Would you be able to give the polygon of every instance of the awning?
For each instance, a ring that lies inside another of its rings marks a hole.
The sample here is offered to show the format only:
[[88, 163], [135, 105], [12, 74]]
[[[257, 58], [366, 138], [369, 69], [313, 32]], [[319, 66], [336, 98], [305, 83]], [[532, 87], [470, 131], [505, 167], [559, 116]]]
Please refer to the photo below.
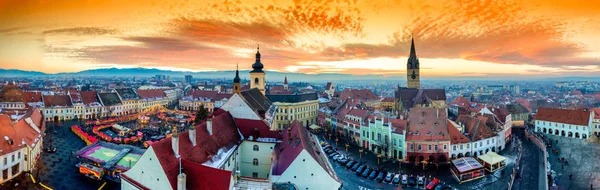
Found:
[[313, 130], [317, 130], [321, 128], [320, 126], [314, 124], [308, 127]]
[[498, 153], [492, 152], [491, 151], [483, 155], [478, 156], [478, 160], [479, 159], [484, 162], [493, 165], [502, 162], [506, 160], [506, 158], [497, 154]]

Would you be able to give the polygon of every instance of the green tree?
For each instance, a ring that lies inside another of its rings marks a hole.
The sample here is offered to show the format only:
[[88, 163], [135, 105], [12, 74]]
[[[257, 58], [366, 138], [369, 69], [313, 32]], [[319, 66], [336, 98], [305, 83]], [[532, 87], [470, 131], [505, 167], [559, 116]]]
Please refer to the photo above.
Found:
[[201, 122], [205, 119], [206, 119], [208, 115], [208, 111], [202, 104], [196, 114], [196, 116], [194, 120], [194, 123], [197, 124]]

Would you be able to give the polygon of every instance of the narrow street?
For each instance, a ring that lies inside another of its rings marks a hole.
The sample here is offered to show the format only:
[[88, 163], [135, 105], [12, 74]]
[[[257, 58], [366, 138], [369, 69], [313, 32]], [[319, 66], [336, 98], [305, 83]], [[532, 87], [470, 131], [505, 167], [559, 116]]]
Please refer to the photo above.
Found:
[[[403, 164], [400, 166], [397, 161], [392, 161], [381, 159], [379, 165], [376, 155], [366, 150], [362, 154], [362, 159], [358, 147], [351, 144], [346, 152], [345, 141], [339, 140], [336, 146], [335, 137], [330, 140], [321, 134], [320, 139], [331, 144], [338, 152], [356, 161], [360, 161], [367, 164], [371, 168], [376, 168], [385, 170], [390, 172], [413, 175], [422, 175], [430, 179], [426, 179], [427, 183], [431, 180], [429, 176], [437, 178], [448, 185], [453, 189], [490, 189], [501, 190], [508, 189], [508, 185], [510, 178], [510, 174], [515, 163], [516, 157], [516, 152], [513, 147], [513, 143], [509, 143], [506, 148], [499, 153], [507, 158], [507, 166], [503, 169], [504, 173], [497, 171], [481, 179], [460, 184], [455, 180], [450, 171], [450, 165], [441, 165], [436, 170], [435, 166], [427, 166], [424, 171], [421, 167], [410, 164]], [[422, 189], [424, 188], [407, 187], [397, 186], [385, 183], [378, 183], [377, 181], [361, 177], [355, 175], [355, 173], [334, 161], [330, 160], [338, 176], [342, 181], [343, 185], [342, 189], [349, 190], [387, 189]]]

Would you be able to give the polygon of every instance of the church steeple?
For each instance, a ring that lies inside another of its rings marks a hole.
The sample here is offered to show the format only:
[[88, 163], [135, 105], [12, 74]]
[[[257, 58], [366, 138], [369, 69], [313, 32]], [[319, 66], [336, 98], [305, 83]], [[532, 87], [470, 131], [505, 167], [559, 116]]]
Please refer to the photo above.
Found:
[[257, 46], [257, 53], [255, 55], [255, 63], [253, 64], [252, 65], [253, 70], [250, 72], [265, 72], [262, 70], [264, 67], [264, 66], [261, 62], [261, 55], [259, 51], [259, 46]]
[[233, 81], [233, 83], [240, 83], [239, 71], [239, 67], [236, 63], [236, 75]]
[[237, 64], [236, 67], [236, 75], [233, 81], [233, 87], [234, 85], [233, 91], [234, 93], [239, 94], [241, 91], [241, 81], [239, 75], [239, 69]]
[[283, 85], [285, 90], [288, 90], [288, 86], [287, 75], [285, 75], [284, 81]]
[[265, 68], [261, 62], [261, 56], [259, 51], [259, 47], [257, 46], [256, 60], [255, 61], [252, 65], [253, 70], [251, 71], [250, 72], [251, 81], [250, 82], [250, 88], [258, 88], [264, 95], [265, 93], [265, 86], [266, 82], [265, 77], [265, 72], [261, 69]]
[[411, 36], [411, 46], [408, 60], [407, 61], [407, 87], [410, 88], [420, 88], [420, 75], [419, 64], [419, 60], [417, 57], [414, 42], [414, 38], [415, 37]]

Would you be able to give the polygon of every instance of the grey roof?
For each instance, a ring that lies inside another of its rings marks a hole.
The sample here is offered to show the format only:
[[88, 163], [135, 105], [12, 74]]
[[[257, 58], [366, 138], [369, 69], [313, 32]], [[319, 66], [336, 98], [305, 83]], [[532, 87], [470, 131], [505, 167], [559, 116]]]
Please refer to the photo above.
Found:
[[397, 90], [395, 94], [395, 98], [401, 101], [404, 108], [407, 109], [413, 107], [414, 104], [421, 104], [426, 103], [432, 101], [442, 100], [446, 100], [445, 89], [422, 89], [406, 88], [402, 87]]
[[121, 100], [118, 95], [117, 93], [99, 93], [99, 95], [104, 106], [110, 106], [120, 104], [122, 104]]
[[272, 104], [266, 96], [262, 94], [258, 88], [253, 88], [241, 92], [240, 94], [253, 110], [259, 112], [265, 112], [270, 108]]
[[507, 110], [508, 108], [509, 113], [514, 114], [529, 113], [529, 112], [525, 107], [520, 104], [516, 103], [518, 104], [511, 104], [507, 105]]
[[121, 89], [116, 89], [117, 92], [123, 100], [129, 100], [140, 99], [140, 98], [134, 90], [130, 88], [123, 88]]
[[318, 98], [317, 93], [315, 92], [313, 93], [291, 94], [282, 94], [270, 95], [266, 95], [267, 98], [272, 102], [280, 102], [291, 103], [295, 103], [313, 100], [317, 100]]

